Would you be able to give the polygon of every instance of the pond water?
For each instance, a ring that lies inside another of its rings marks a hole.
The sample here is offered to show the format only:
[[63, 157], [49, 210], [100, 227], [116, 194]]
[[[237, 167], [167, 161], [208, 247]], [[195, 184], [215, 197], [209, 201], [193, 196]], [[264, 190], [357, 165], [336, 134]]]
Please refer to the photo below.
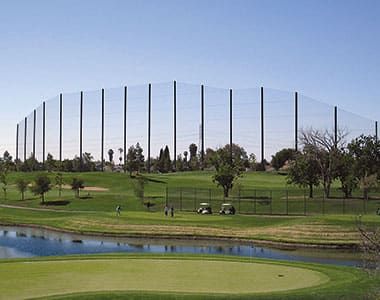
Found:
[[17, 227], [0, 226], [0, 258], [18, 258], [38, 256], [68, 255], [79, 254], [112, 253], [116, 252], [137, 253], [178, 253], [201, 254], [227, 255], [275, 259], [283, 260], [321, 263], [350, 266], [360, 266], [361, 262], [360, 255], [345, 251], [317, 250], [281, 250], [258, 246], [253, 244], [245, 243], [206, 241], [199, 241], [193, 240], [189, 241], [175, 240], [142, 239], [99, 237], [62, 233], [40, 229]]

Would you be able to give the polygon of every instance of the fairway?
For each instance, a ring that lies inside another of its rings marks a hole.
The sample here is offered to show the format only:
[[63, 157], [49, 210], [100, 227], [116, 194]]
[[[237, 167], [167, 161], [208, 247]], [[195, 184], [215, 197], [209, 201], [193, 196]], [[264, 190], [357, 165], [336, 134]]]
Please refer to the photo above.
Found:
[[315, 286], [328, 282], [329, 277], [321, 272], [303, 268], [270, 263], [214, 260], [198, 259], [194, 258], [190, 259], [132, 258], [121, 258], [113, 259], [105, 258], [80, 260], [67, 258], [62, 260], [42, 261], [28, 261], [4, 263], [0, 263], [0, 299], [20, 299], [70, 293], [97, 291], [145, 291], [166, 292], [243, 294], [277, 292]]

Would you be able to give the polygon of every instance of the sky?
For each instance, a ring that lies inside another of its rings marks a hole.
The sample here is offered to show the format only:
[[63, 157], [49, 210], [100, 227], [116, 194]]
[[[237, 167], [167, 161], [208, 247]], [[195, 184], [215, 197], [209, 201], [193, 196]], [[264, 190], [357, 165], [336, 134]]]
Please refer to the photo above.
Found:
[[132, 86], [141, 84], [176, 81], [235, 89], [261, 86], [290, 91], [297, 91], [316, 99], [375, 120], [379, 119], [380, 100], [380, 56], [380, 1], [320, 0], [277, 0], [261, 1], [247, 0], [155, 1], [43, 0], [25, 1], [1, 1], [0, 20], [0, 153], [7, 149], [14, 155], [16, 124], [44, 101], [61, 93], [92, 90], [108, 87]]

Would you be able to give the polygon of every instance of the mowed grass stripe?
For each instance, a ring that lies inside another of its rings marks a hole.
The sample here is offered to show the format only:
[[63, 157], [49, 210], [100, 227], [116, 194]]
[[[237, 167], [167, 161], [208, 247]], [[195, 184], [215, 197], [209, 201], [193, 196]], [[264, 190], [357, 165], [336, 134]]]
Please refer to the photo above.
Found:
[[151, 259], [98, 259], [16, 262], [0, 264], [0, 288], [1, 292], [0, 299], [19, 299], [71, 293], [98, 291], [151, 291], [164, 292], [245, 294], [250, 293], [267, 293], [299, 289], [320, 285], [329, 281], [329, 277], [321, 272], [303, 268], [270, 263], [244, 262], [209, 260], [152, 259]]

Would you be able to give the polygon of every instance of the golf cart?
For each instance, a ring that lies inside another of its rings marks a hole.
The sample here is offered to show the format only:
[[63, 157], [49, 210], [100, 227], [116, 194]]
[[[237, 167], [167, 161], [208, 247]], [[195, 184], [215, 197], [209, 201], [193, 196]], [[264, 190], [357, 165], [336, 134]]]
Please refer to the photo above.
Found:
[[212, 210], [210, 204], [208, 203], [200, 203], [200, 206], [197, 211], [198, 214], [212, 214]]
[[229, 203], [224, 203], [221, 205], [221, 209], [219, 213], [219, 214], [230, 215], [234, 215], [236, 211], [233, 205]]

